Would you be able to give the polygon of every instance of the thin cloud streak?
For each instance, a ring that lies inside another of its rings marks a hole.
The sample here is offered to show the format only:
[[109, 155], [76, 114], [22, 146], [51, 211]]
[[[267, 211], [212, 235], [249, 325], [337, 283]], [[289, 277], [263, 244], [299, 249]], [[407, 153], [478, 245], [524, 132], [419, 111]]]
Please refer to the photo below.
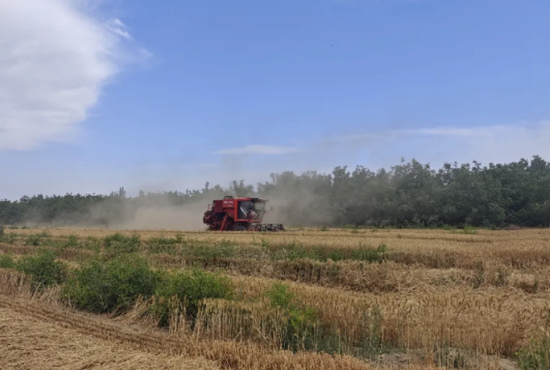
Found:
[[126, 39], [132, 39], [132, 37], [126, 29], [126, 26], [120, 19], [116, 18], [115, 19], [109, 20], [106, 24], [107, 29], [112, 32]]
[[500, 133], [501, 134], [522, 132], [526, 134], [533, 133], [550, 129], [550, 121], [541, 121], [530, 124], [524, 122], [515, 124], [501, 125], [465, 127], [460, 128], [454, 127], [421, 128], [415, 129], [404, 129], [380, 131], [371, 133], [360, 133], [336, 136], [335, 139], [343, 141], [357, 139], [375, 139], [412, 136], [431, 136], [465, 138], [466, 137], [490, 137]]
[[[313, 170], [333, 164], [352, 165], [361, 164], [374, 168], [388, 167], [397, 163], [403, 157], [407, 159], [416, 159], [439, 167], [446, 162], [470, 163], [475, 160], [484, 163], [505, 163], [539, 155], [550, 160], [550, 120], [531, 123], [521, 122], [516, 124], [476, 126], [463, 128], [451, 127], [444, 127], [392, 130], [355, 134], [327, 136], [314, 141], [303, 141], [292, 147], [282, 147], [262, 145], [255, 145], [218, 151], [216, 154], [230, 155], [222, 166], [233, 163], [231, 156], [242, 155], [259, 155], [255, 163], [270, 155], [285, 155], [285, 167], [290, 168], [307, 168]], [[271, 171], [269, 167], [281, 162], [268, 163], [264, 168], [267, 173]], [[244, 163], [240, 167], [246, 167]]]
[[532, 123], [521, 122], [516, 124], [478, 126], [463, 128], [447, 127], [392, 130], [369, 133], [362, 133], [340, 136], [334, 139], [335, 144], [345, 148], [352, 147], [356, 150], [368, 153], [373, 159], [377, 156], [394, 158], [402, 156], [421, 160], [440, 165], [446, 161], [451, 162], [470, 163], [475, 160], [485, 163], [505, 163], [538, 155], [550, 159], [550, 121], [540, 121]]
[[287, 147], [267, 145], [249, 145], [247, 146], [222, 150], [213, 152], [215, 154], [232, 155], [245, 155], [249, 154], [268, 155], [279, 155], [283, 154], [294, 153], [298, 151], [299, 149], [295, 147]]
[[[185, 162], [172, 167], [162, 164], [129, 168], [84, 168], [77, 166], [60, 167], [60, 163], [47, 163], [35, 171], [17, 171], [15, 167], [10, 172], [18, 175], [8, 177], [2, 182], [3, 196], [14, 199], [26, 194], [63, 194], [67, 192], [86, 192], [105, 193], [125, 186], [129, 193], [136, 194], [139, 189], [154, 191], [196, 189], [202, 188], [206, 181], [228, 187], [230, 181], [243, 179], [247, 184], [268, 181], [270, 173], [280, 173], [288, 170], [298, 172], [316, 170], [322, 173], [330, 173], [334, 167], [346, 165], [351, 168], [361, 164], [372, 170], [390, 167], [399, 163], [401, 156], [408, 160], [413, 158], [439, 169], [445, 162], [471, 163], [475, 160], [485, 165], [491, 163], [507, 163], [524, 158], [529, 159], [536, 154], [550, 161], [550, 120], [529, 124], [525, 123], [472, 127], [457, 132], [455, 128], [446, 128], [393, 131], [393, 135], [378, 133], [374, 141], [371, 134], [361, 140], [349, 138], [362, 135], [348, 135], [347, 140], [340, 137], [329, 137], [317, 142], [304, 142], [296, 143], [300, 150], [284, 156], [252, 155], [244, 160], [236, 154], [257, 154], [266, 146], [256, 145], [229, 150], [234, 154], [228, 156], [209, 158], [207, 163], [198, 158], [196, 163]], [[266, 152], [279, 153], [286, 147], [273, 147]], [[0, 164], [9, 169], [13, 165], [0, 159]], [[59, 182], [59, 172], [64, 173], [63, 181]], [[232, 167], [228, 163], [239, 164]]]

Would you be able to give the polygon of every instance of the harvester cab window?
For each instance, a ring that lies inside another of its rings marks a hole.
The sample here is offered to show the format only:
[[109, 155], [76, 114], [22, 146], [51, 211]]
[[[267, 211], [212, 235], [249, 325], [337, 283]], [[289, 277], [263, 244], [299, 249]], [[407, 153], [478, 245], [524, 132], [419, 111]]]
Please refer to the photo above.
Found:
[[248, 218], [249, 211], [250, 212], [253, 208], [253, 203], [250, 201], [243, 201], [239, 202], [239, 207], [238, 216], [240, 219], [244, 219]]
[[255, 203], [254, 204], [254, 209], [257, 213], [258, 214], [263, 214], [265, 211], [265, 203], [261, 202], [257, 202]]

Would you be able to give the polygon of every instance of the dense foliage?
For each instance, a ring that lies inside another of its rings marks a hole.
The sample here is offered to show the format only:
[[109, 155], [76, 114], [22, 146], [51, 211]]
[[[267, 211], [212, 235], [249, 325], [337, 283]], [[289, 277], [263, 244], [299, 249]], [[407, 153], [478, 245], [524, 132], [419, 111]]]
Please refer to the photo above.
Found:
[[148, 299], [153, 295], [159, 279], [154, 271], [150, 269], [146, 259], [134, 255], [122, 255], [108, 261], [97, 259], [88, 261], [75, 271], [63, 288], [63, 296], [76, 307], [97, 313], [108, 313], [117, 310], [125, 311], [131, 307], [138, 295]]
[[82, 224], [106, 226], [132, 218], [139, 209], [164, 205], [183, 207], [197, 203], [206, 205], [212, 200], [228, 194], [239, 195], [257, 195], [270, 198], [283, 221], [294, 226], [333, 225], [419, 227], [465, 226], [496, 227], [511, 225], [536, 227], [550, 225], [550, 163], [535, 155], [531, 161], [525, 159], [507, 164], [491, 164], [483, 167], [477, 162], [470, 164], [446, 164], [438, 170], [414, 160], [374, 172], [360, 165], [350, 172], [346, 167], [336, 167], [331, 175], [308, 172], [299, 175], [292, 172], [271, 175], [271, 180], [254, 186], [235, 181], [227, 188], [206, 185], [204, 189], [184, 192], [141, 193], [136, 197], [127, 197], [122, 187], [119, 192], [103, 195], [26, 196], [17, 201], [0, 200], [0, 224], [12, 225], [29, 223], [46, 225], [57, 224]]
[[63, 283], [65, 281], [67, 272], [67, 266], [63, 262], [56, 260], [56, 256], [52, 251], [45, 249], [39, 249], [35, 255], [27, 255], [20, 259], [16, 265], [15, 268], [28, 275], [32, 276], [32, 284], [34, 290], [40, 290], [47, 287]]

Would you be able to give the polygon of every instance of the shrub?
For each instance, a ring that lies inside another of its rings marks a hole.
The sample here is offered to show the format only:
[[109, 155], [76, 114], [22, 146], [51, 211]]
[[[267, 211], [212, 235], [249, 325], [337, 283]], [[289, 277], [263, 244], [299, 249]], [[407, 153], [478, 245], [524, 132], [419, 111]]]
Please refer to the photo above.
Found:
[[462, 231], [463, 234], [473, 235], [478, 234], [478, 229], [474, 227], [469, 226], [465, 226], [463, 230]]
[[30, 246], [39, 246], [41, 243], [42, 237], [38, 234], [32, 234], [27, 236], [25, 241], [25, 245]]
[[387, 259], [387, 246], [384, 244], [380, 244], [377, 249], [366, 247], [364, 246], [360, 248], [353, 251], [352, 255], [352, 259], [357, 260], [372, 262], [382, 262]]
[[277, 282], [272, 285], [271, 289], [265, 292], [265, 296], [268, 297], [272, 306], [285, 309], [291, 309], [296, 299], [294, 294], [288, 290], [288, 286], [282, 283]]
[[100, 252], [101, 248], [101, 239], [91, 236], [89, 236], [84, 239], [83, 239], [81, 243], [81, 247], [85, 249], [91, 250], [96, 252]]
[[461, 229], [450, 228], [448, 229], [451, 233], [458, 234], [474, 235], [478, 234], [478, 229], [474, 227], [466, 225]]
[[374, 306], [371, 312], [363, 312], [362, 316], [358, 319], [361, 330], [361, 338], [360, 343], [355, 344], [354, 347], [357, 348], [357, 355], [361, 357], [365, 357], [373, 360], [381, 354], [387, 352], [387, 349], [382, 340], [382, 315], [381, 310], [378, 306]]
[[64, 246], [67, 247], [74, 248], [79, 246], [79, 239], [76, 235], [72, 234], [67, 237], [67, 240]]
[[180, 243], [177, 238], [153, 237], [148, 240], [147, 245], [148, 243], [148, 249], [150, 253], [160, 253], [175, 254], [178, 249], [178, 244]]
[[23, 257], [16, 265], [16, 268], [20, 271], [31, 276], [32, 276], [32, 282], [33, 290], [40, 290], [45, 287], [63, 283], [65, 281], [67, 274], [67, 266], [62, 262], [56, 260], [56, 256], [52, 251], [46, 250], [39, 250], [37, 254]]
[[286, 315], [286, 330], [283, 337], [283, 349], [297, 351], [301, 350], [322, 352], [330, 354], [349, 354], [363, 358], [376, 359], [381, 353], [388, 353], [389, 347], [382, 342], [382, 319], [381, 310], [376, 306], [369, 312], [365, 311], [361, 316], [356, 317], [357, 322], [361, 335], [353, 341], [343, 335], [333, 321], [322, 320], [317, 310], [299, 301], [296, 296], [289, 290], [288, 286], [282, 283], [274, 283], [270, 289], [263, 294], [269, 299], [271, 307], [282, 309]]
[[0, 237], [1, 239], [4, 235], [4, 226], [2, 225], [0, 225]]
[[201, 245], [189, 246], [185, 246], [182, 250], [182, 255], [191, 257], [200, 258], [208, 260], [212, 259], [229, 258], [233, 257], [235, 254], [235, 247], [223, 242], [218, 245], [214, 246]]
[[122, 254], [134, 253], [139, 251], [141, 246], [141, 240], [139, 234], [134, 234], [130, 237], [127, 237], [120, 233], [115, 233], [115, 234], [107, 236], [103, 239], [105, 249], [115, 255]]
[[478, 261], [475, 266], [475, 275], [473, 279], [473, 286], [476, 290], [477, 289], [482, 285], [485, 280], [485, 272], [484, 265], [482, 261]]
[[0, 255], [0, 268], [12, 269], [16, 268], [16, 264], [12, 256], [7, 254], [4, 254]]
[[274, 283], [271, 288], [265, 294], [274, 308], [278, 308], [284, 310], [287, 316], [286, 332], [283, 339], [283, 348], [295, 351], [302, 350], [311, 350], [317, 348], [317, 342], [315, 339], [315, 328], [319, 321], [317, 311], [313, 308], [306, 305], [298, 301], [295, 295], [289, 291], [288, 286], [282, 283]]
[[27, 235], [25, 239], [25, 245], [30, 246], [39, 246], [43, 244], [43, 240], [52, 236], [51, 235], [48, 231], [43, 231], [43, 232], [32, 234]]
[[275, 246], [272, 248], [273, 252], [270, 257], [275, 260], [282, 259], [287, 259], [291, 260], [308, 258], [315, 259], [319, 259], [311, 249], [306, 249], [300, 242], [294, 241], [292, 243], [282, 246]]
[[17, 239], [17, 235], [14, 233], [4, 233], [3, 237], [0, 239], [4, 242], [8, 244], [14, 244]]
[[74, 271], [74, 275], [69, 278], [62, 292], [63, 298], [78, 308], [97, 313], [110, 313], [116, 310], [123, 311], [129, 308], [139, 296], [146, 298], [153, 296], [158, 280], [158, 274], [151, 270], [146, 260], [136, 255], [123, 255], [106, 262], [96, 259], [87, 262], [81, 268]]
[[347, 260], [345, 259], [372, 262], [381, 262], [387, 259], [387, 245], [381, 244], [378, 248], [374, 248], [367, 246], [362, 246], [357, 249], [348, 249], [348, 250], [323, 246], [305, 247], [298, 242], [293, 242], [282, 247], [277, 246], [271, 256], [273, 260], [284, 259], [292, 260], [303, 259], [308, 259], [317, 260], [325, 262], [329, 259], [334, 261]]
[[222, 299], [228, 299], [232, 298], [234, 293], [233, 288], [229, 279], [225, 277], [198, 269], [193, 269], [188, 271], [182, 271], [172, 274], [166, 274], [157, 289], [156, 295], [159, 299], [157, 305], [154, 309], [160, 318], [160, 326], [166, 326], [168, 322], [169, 309], [168, 302], [170, 298], [175, 297], [183, 304], [189, 319], [194, 320], [198, 312], [202, 300], [207, 298]]
[[540, 338], [532, 339], [529, 344], [524, 347], [517, 353], [518, 361], [518, 366], [523, 370], [527, 370], [550, 369], [550, 337], [546, 334]]

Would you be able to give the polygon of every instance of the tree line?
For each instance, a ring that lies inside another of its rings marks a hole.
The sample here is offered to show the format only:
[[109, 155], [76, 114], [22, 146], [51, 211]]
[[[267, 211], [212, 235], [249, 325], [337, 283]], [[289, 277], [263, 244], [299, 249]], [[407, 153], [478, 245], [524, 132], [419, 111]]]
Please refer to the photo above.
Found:
[[166, 205], [184, 208], [192, 204], [203, 203], [205, 211], [208, 203], [225, 195], [258, 196], [272, 199], [278, 214], [291, 226], [342, 226], [347, 225], [381, 227], [463, 227], [467, 226], [496, 228], [514, 225], [525, 227], [550, 227], [550, 163], [535, 155], [531, 160], [523, 159], [516, 162], [483, 166], [478, 162], [445, 164], [442, 168], [434, 169], [413, 159], [409, 162], [404, 161], [388, 169], [371, 170], [361, 165], [352, 170], [345, 167], [336, 167], [331, 174], [323, 174], [313, 171], [297, 174], [291, 171], [271, 175], [269, 180], [254, 186], [243, 181], [234, 181], [227, 187], [205, 185], [204, 189], [194, 190], [147, 193], [140, 191], [136, 197], [127, 197], [124, 187], [108, 195], [72, 194], [49, 196], [40, 195], [24, 196], [17, 201], [0, 200], [0, 224], [7, 225], [33, 224], [38, 225], [74, 225], [105, 226], [131, 218], [138, 209]]

